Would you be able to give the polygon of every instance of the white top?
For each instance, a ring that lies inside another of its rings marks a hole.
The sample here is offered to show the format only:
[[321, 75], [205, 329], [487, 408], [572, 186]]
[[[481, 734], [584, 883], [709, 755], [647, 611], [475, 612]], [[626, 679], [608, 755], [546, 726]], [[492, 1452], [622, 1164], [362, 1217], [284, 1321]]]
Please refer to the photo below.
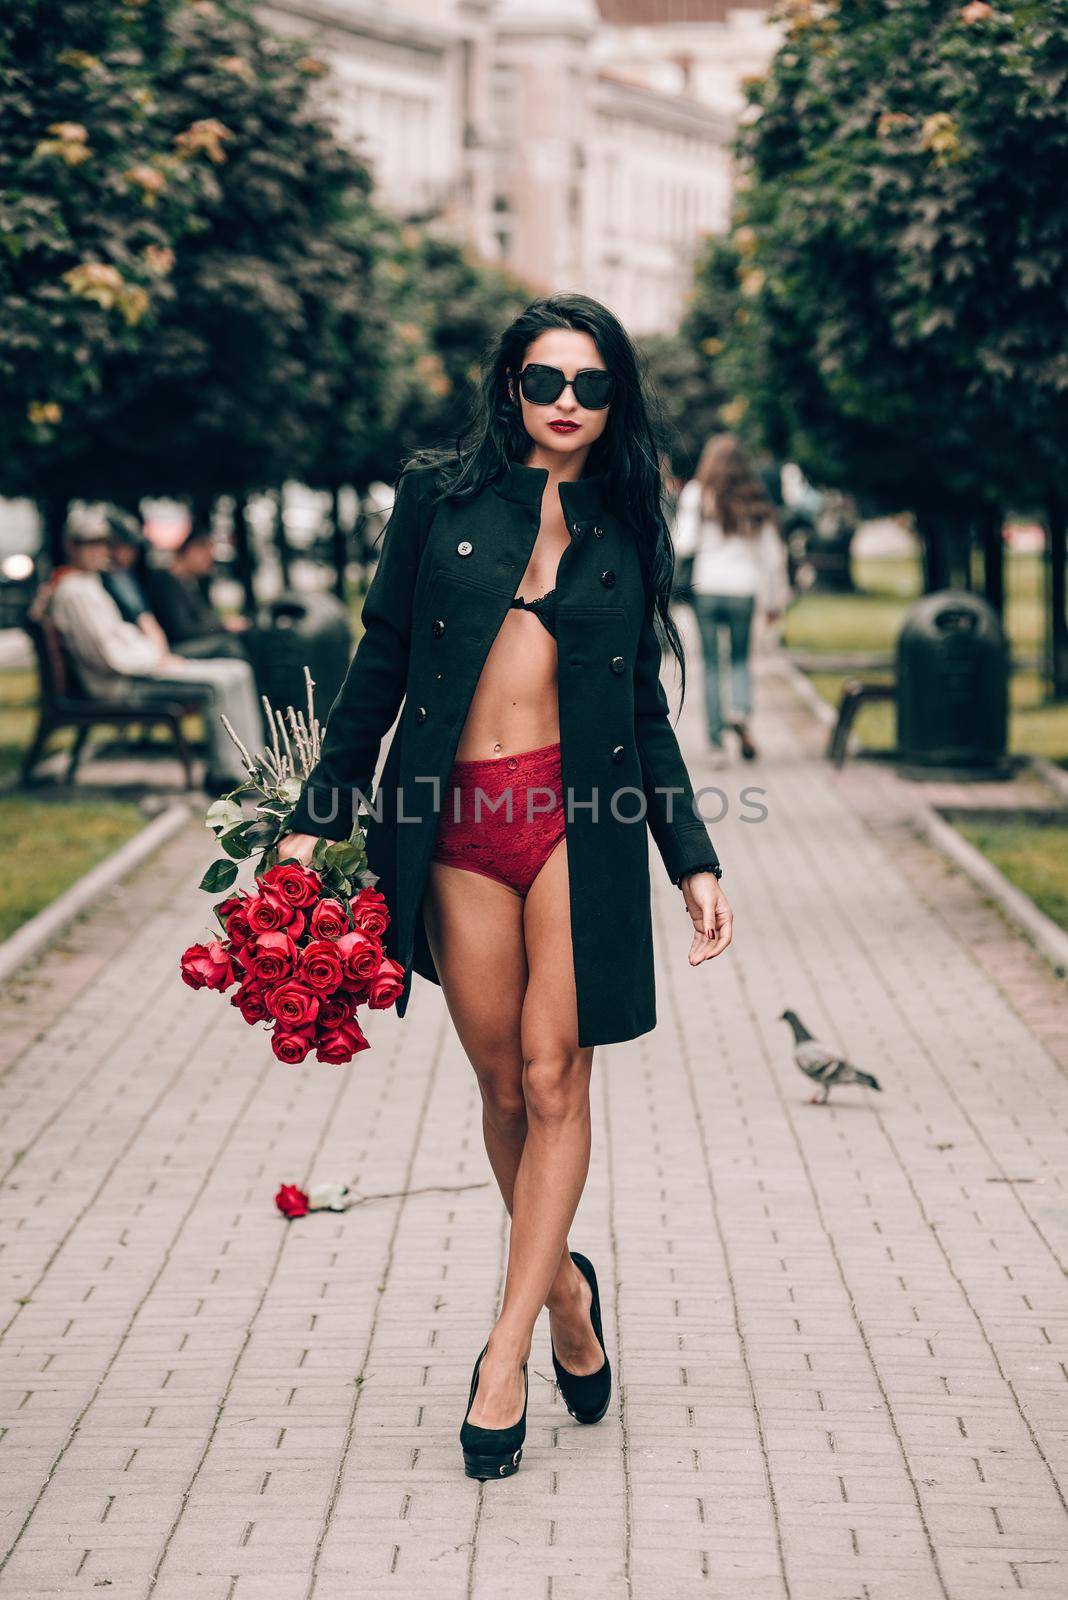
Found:
[[76, 662], [88, 693], [94, 698], [119, 698], [125, 691], [124, 678], [132, 676], [157, 676], [165, 653], [135, 624], [124, 620], [115, 602], [105, 589], [98, 574], [71, 570], [59, 580], [49, 606], [49, 613]]
[[701, 484], [691, 479], [680, 492], [675, 521], [675, 550], [678, 557], [694, 556], [692, 584], [694, 593], [701, 594], [753, 595], [765, 611], [783, 612], [790, 594], [785, 547], [773, 520], [767, 518], [756, 535], [726, 534], [716, 518], [703, 518], [701, 510]]

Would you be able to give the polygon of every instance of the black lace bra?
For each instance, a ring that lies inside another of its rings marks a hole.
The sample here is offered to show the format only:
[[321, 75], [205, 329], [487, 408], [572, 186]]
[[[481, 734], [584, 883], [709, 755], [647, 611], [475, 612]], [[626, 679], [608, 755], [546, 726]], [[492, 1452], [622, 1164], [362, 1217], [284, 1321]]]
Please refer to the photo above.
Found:
[[555, 588], [531, 601], [527, 601], [521, 596], [516, 596], [511, 602], [511, 608], [525, 609], [536, 615], [552, 636], [556, 638], [556, 590]]

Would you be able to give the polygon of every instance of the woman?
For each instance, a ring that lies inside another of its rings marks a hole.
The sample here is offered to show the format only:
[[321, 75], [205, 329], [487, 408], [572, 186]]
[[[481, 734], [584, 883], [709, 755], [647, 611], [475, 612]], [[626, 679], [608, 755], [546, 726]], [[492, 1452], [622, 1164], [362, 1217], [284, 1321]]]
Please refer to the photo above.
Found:
[[704, 447], [694, 479], [687, 483], [679, 497], [675, 529], [675, 553], [680, 559], [693, 558], [690, 597], [701, 634], [704, 669], [707, 734], [713, 756], [722, 759], [723, 715], [719, 660], [720, 630], [726, 629], [729, 639], [731, 724], [739, 737], [743, 759], [752, 759], [758, 754], [747, 725], [752, 708], [750, 665], [751, 624], [758, 602], [768, 621], [775, 621], [784, 610], [789, 596], [785, 549], [777, 528], [774, 510], [742, 448], [731, 434], [712, 436]]
[[655, 1026], [646, 821], [692, 921], [691, 965], [719, 954], [731, 940], [731, 912], [718, 884], [718, 863], [669, 723], [654, 615], [682, 658], [667, 606], [673, 568], [653, 445], [634, 350], [619, 323], [603, 306], [581, 295], [537, 300], [505, 331], [489, 357], [477, 417], [454, 451], [433, 453], [402, 475], [377, 570], [364, 602], [364, 634], [329, 719], [320, 763], [306, 786], [281, 854], [308, 862], [318, 836], [348, 837], [358, 794], [368, 794], [382, 737], [407, 696], [367, 826], [367, 855], [392, 912], [388, 949], [407, 969], [398, 1014], [407, 1006], [412, 969], [438, 983], [481, 1090], [486, 1151], [512, 1221], [503, 1308], [475, 1365], [461, 1439], [468, 1476], [497, 1478], [517, 1469], [525, 1436], [527, 1363], [535, 1320], [547, 1303], [557, 1379], [568, 1409], [580, 1422], [598, 1421], [608, 1407], [612, 1371], [601, 1337], [598, 1289], [593, 1265], [566, 1245], [591, 1155], [589, 1087], [594, 1046], [633, 1037]]

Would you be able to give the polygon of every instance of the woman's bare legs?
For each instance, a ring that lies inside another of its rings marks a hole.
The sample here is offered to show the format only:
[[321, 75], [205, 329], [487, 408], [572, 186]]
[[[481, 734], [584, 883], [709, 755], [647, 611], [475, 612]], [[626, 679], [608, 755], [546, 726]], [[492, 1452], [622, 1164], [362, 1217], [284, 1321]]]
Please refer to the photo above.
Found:
[[[470, 1421], [485, 1427], [505, 1426], [517, 1419], [523, 1404], [522, 1362], [527, 1359], [533, 1327], [543, 1302], [549, 1305], [552, 1336], [559, 1360], [576, 1375], [597, 1371], [604, 1360], [589, 1319], [590, 1289], [570, 1259], [565, 1238], [585, 1182], [590, 1146], [588, 1088], [593, 1049], [579, 1050], [570, 936], [566, 849], [561, 841], [544, 866], [525, 900], [497, 881], [432, 861], [424, 909], [427, 934], [446, 1000], [463, 1047], [476, 1072], [483, 1101], [483, 1127], [489, 1159], [505, 1203], [513, 1217], [504, 1305], [483, 1363]], [[487, 947], [495, 952], [491, 966], [484, 961]]]

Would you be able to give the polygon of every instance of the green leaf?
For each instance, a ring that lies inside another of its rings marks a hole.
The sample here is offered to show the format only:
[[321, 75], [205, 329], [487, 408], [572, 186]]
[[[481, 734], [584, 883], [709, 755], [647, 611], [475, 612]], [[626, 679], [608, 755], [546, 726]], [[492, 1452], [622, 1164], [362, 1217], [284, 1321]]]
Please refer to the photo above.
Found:
[[359, 866], [361, 853], [348, 841], [336, 841], [330, 845], [324, 853], [323, 858], [324, 865], [333, 868], [342, 873], [349, 876]]
[[245, 834], [249, 825], [244, 824], [240, 827], [232, 829], [220, 836], [219, 843], [226, 853], [237, 861], [246, 860], [252, 853], [252, 848], [246, 841]]
[[200, 889], [210, 893], [218, 893], [230, 888], [238, 875], [238, 868], [234, 861], [227, 860], [217, 860], [208, 867], [199, 885]]
[[270, 848], [279, 836], [280, 831], [278, 821], [265, 819], [261, 821], [255, 821], [247, 825], [243, 830], [244, 841], [251, 851]]
[[206, 813], [205, 820], [207, 826], [218, 832], [241, 823], [244, 819], [242, 808], [234, 801], [224, 798], [220, 798], [213, 802]]

